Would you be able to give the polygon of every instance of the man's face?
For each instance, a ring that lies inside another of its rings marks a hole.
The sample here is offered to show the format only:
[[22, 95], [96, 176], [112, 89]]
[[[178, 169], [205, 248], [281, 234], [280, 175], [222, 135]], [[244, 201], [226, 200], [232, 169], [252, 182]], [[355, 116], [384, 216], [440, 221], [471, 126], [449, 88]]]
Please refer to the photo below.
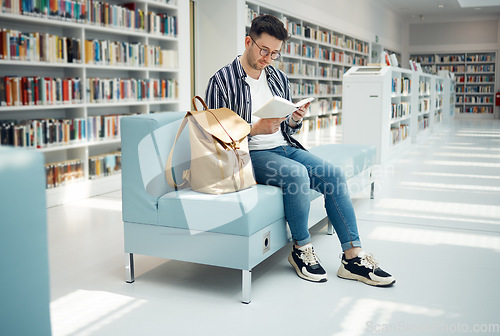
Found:
[[[247, 37], [247, 41], [248, 59], [249, 65], [254, 69], [260, 71], [272, 63], [271, 52], [279, 53], [281, 49], [282, 45], [282, 41], [266, 33], [262, 33], [260, 37], [254, 39], [255, 43], [250, 37]], [[265, 50], [269, 52], [267, 56], [261, 56], [261, 49]]]

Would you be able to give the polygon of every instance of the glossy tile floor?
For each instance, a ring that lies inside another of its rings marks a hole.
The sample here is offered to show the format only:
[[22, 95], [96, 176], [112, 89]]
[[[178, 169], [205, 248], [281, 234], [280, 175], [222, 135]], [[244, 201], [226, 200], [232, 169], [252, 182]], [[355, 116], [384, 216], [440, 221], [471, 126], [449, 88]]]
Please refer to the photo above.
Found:
[[[336, 278], [340, 250], [337, 238], [326, 235], [324, 225], [320, 224], [311, 229], [315, 248], [329, 274], [329, 281], [320, 285], [298, 279], [286, 258], [290, 248], [283, 249], [254, 269], [252, 304], [240, 304], [241, 273], [234, 270], [136, 255], [136, 283], [125, 284], [120, 191], [48, 209], [50, 246], [51, 304], [53, 335], [318, 335], [444, 335], [499, 334], [500, 224], [500, 120], [479, 122], [453, 121], [430, 134], [426, 140], [409, 147], [407, 151], [378, 168], [376, 199], [371, 200], [363, 193], [353, 198], [364, 248], [379, 260], [382, 267], [396, 277], [397, 283], [392, 288], [375, 288], [353, 281]], [[305, 136], [308, 145], [340, 141], [340, 126], [329, 131]]]

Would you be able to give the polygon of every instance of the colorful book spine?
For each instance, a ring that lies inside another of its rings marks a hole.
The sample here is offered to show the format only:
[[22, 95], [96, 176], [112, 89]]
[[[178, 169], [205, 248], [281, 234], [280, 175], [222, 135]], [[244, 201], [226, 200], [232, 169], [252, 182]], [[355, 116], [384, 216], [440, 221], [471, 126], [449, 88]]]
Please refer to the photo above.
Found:
[[46, 188], [50, 189], [72, 184], [84, 180], [84, 165], [82, 160], [77, 159], [73, 160], [69, 160], [60, 162], [47, 163], [45, 166], [46, 176]]
[[87, 103], [112, 103], [130, 101], [147, 101], [173, 99], [178, 98], [178, 82], [174, 79], [144, 79], [102, 78], [92, 77], [87, 79]]
[[4, 84], [0, 86], [0, 106], [15, 106], [38, 105], [49, 105], [72, 104], [77, 104], [82, 102], [82, 88], [80, 78], [65, 78], [29, 77], [4, 76], [6, 77], [0, 77], [0, 81]]
[[117, 174], [121, 172], [121, 152], [120, 151], [99, 155], [89, 157], [89, 179], [96, 179]]

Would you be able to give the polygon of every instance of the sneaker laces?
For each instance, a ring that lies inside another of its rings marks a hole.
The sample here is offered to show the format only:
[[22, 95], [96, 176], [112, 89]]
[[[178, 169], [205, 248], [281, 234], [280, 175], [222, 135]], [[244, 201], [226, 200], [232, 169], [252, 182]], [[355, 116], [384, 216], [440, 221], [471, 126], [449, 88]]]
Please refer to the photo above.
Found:
[[310, 246], [302, 250], [299, 250], [302, 252], [299, 256], [305, 263], [310, 265], [314, 265], [318, 264], [318, 259], [314, 252], [312, 246], [311, 248]]
[[374, 258], [372, 254], [369, 254], [362, 252], [357, 256], [359, 257], [361, 261], [361, 265], [371, 269], [375, 269], [378, 268], [378, 261]]

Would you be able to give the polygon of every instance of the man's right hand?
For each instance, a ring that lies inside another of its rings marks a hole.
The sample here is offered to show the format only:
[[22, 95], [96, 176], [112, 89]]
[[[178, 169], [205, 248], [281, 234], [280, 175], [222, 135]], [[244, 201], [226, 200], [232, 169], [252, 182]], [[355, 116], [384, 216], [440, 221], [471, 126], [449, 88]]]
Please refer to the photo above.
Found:
[[255, 135], [264, 134], [272, 134], [280, 130], [280, 125], [285, 119], [286, 121], [286, 117], [284, 118], [271, 118], [259, 119], [256, 123], [252, 124], [252, 129], [250, 134], [251, 136]]

